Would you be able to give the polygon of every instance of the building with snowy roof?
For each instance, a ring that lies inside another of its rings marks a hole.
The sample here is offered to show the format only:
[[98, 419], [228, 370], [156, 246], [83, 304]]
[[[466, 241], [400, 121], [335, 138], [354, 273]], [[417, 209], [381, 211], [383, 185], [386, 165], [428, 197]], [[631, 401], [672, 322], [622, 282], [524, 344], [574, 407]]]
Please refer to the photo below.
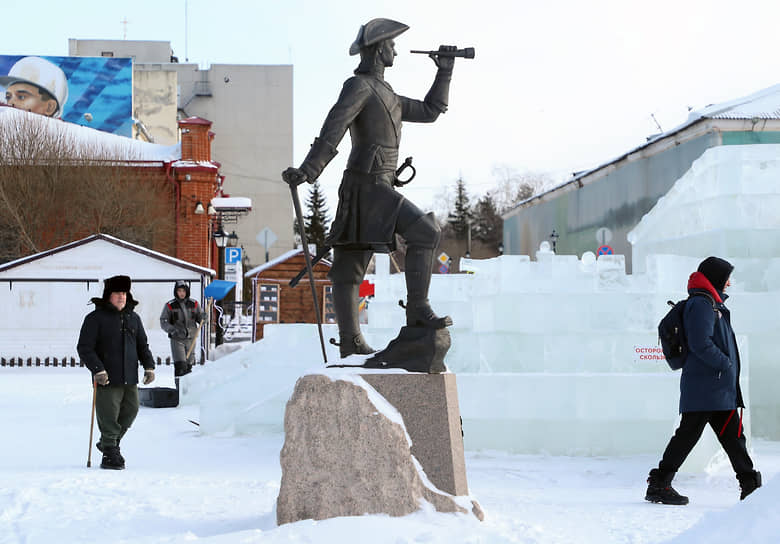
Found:
[[[317, 323], [309, 277], [304, 275], [294, 287], [290, 287], [290, 281], [298, 275], [305, 267], [304, 248], [298, 247], [248, 271], [243, 275], [252, 280], [252, 315], [254, 316], [253, 341], [264, 338], [264, 326], [268, 324], [283, 323]], [[312, 265], [318, 305], [317, 312], [322, 323], [335, 323], [335, 312], [333, 308], [331, 289], [332, 284], [327, 275], [332, 265], [328, 259], [321, 259]], [[312, 245], [310, 252], [312, 259], [315, 252]]]
[[[0, 265], [0, 305], [3, 309], [0, 320], [0, 366], [71, 366], [80, 364], [76, 346], [81, 325], [85, 316], [94, 309], [89, 299], [102, 296], [104, 279], [119, 274], [131, 276], [131, 292], [139, 304], [135, 310], [141, 318], [148, 336], [150, 348], [158, 364], [170, 362], [170, 345], [166, 333], [161, 329], [159, 319], [163, 304], [173, 297], [173, 286], [178, 279], [190, 283], [191, 297], [203, 305], [205, 288], [214, 276], [214, 271], [105, 234], [95, 234], [68, 244]], [[205, 358], [208, 345], [205, 326], [197, 346], [198, 360]]]
[[589, 170], [573, 174], [569, 180], [545, 192], [520, 203], [504, 215], [504, 246], [507, 254], [532, 255], [540, 243], [554, 235], [558, 253], [577, 254], [599, 250], [626, 255], [627, 270], [632, 271], [631, 246], [626, 236], [706, 150], [713, 147], [752, 144], [780, 144], [780, 84], [745, 97], [714, 105], [692, 112], [684, 123], [668, 131], [649, 137], [645, 143], [609, 161]]
[[261, 263], [266, 250], [256, 236], [266, 228], [270, 228], [278, 240], [270, 249], [271, 259], [279, 256], [295, 245], [291, 219], [294, 215], [288, 187], [281, 179], [280, 173], [293, 162], [293, 67], [289, 65], [257, 65], [213, 64], [205, 69], [194, 63], [180, 62], [173, 55], [169, 41], [69, 39], [68, 52], [70, 56], [111, 57], [131, 57], [133, 61], [133, 111], [139, 136], [152, 138], [159, 143], [175, 143], [179, 136], [176, 120], [196, 116], [212, 120], [219, 137], [213, 144], [213, 158], [220, 163], [231, 195], [249, 197], [255, 204], [253, 211], [239, 218], [235, 225], [235, 231], [251, 262]]
[[[8, 184], [6, 198], [0, 206], [0, 212], [6, 220], [3, 243], [22, 229], [35, 243], [21, 248], [7, 260], [59, 246], [94, 233], [93, 224], [83, 220], [83, 227], [77, 224], [64, 229], [56, 219], [67, 214], [84, 214], [84, 210], [63, 209], [59, 202], [52, 202], [54, 210], [37, 209], [25, 200], [25, 183], [29, 183], [29, 175], [33, 170], [50, 169], [60, 183], [78, 183], [84, 186], [84, 177], [61, 175], [63, 169], [74, 168], [99, 170], [97, 186], [136, 181], [153, 196], [148, 206], [166, 218], [142, 240], [132, 239], [155, 250], [203, 267], [216, 268], [217, 248], [212, 236], [212, 228], [237, 215], [233, 202], [237, 197], [230, 198], [228, 209], [216, 209], [221, 199], [224, 178], [220, 172], [220, 164], [211, 159], [211, 145], [214, 135], [211, 121], [196, 116], [178, 121], [182, 141], [173, 145], [155, 144], [125, 137], [2, 105], [0, 113], [0, 183]], [[32, 232], [31, 223], [45, 215], [49, 223]], [[30, 215], [9, 223], [16, 215], [17, 207], [29, 211]], [[251, 199], [237, 198], [244, 210], [251, 209]], [[140, 220], [136, 216], [128, 213], [122, 224]], [[40, 154], [38, 147], [51, 147], [49, 151]], [[117, 175], [113, 178], [106, 173], [107, 168]], [[66, 192], [76, 191], [80, 187], [72, 186]]]

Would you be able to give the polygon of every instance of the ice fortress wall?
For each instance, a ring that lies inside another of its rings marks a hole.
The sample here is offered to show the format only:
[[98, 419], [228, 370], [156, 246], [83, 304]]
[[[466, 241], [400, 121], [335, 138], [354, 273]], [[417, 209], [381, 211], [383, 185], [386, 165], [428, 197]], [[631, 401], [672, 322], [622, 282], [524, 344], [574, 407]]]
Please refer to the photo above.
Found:
[[[746, 429], [768, 438], [780, 439], [780, 401], [775, 391], [780, 375], [775, 344], [780, 335], [780, 246], [780, 201], [780, 145], [717, 147], [706, 152], [629, 235], [634, 249], [635, 274], [625, 274], [624, 256], [556, 255], [544, 247], [533, 257], [507, 255], [487, 260], [462, 260], [461, 268], [472, 273], [456, 275], [433, 275], [430, 295], [435, 311], [453, 316], [452, 346], [445, 363], [457, 374], [465, 443], [468, 450], [488, 448], [530, 453], [609, 455], [645, 452], [659, 454], [676, 426], [679, 375], [658, 358], [656, 324], [666, 311], [666, 301], [685, 298], [687, 278], [705, 256], [718, 254], [736, 265], [729, 304], [743, 359], [742, 385], [747, 397]], [[183, 379], [183, 402], [200, 402], [203, 432], [280, 430], [285, 404], [297, 377], [312, 367], [322, 367], [319, 342], [314, 325], [267, 325], [265, 339]], [[403, 274], [390, 274], [387, 256], [377, 255], [376, 296], [370, 303], [366, 335], [372, 346], [380, 348], [396, 335], [405, 318], [397, 301], [406, 297]], [[687, 466], [700, 468], [718, 448], [707, 432]], [[338, 359], [335, 347], [327, 346], [330, 361]], [[325, 326], [326, 338], [337, 335], [333, 326]]]

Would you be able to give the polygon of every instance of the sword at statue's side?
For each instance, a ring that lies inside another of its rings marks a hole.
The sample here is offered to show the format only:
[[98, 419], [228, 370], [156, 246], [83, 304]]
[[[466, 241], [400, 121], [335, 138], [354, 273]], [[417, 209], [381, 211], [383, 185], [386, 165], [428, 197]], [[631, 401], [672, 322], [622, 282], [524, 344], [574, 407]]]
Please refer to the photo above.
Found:
[[[412, 157], [407, 157], [402, 165], [396, 170], [393, 185], [399, 187], [403, 187], [412, 181], [416, 175], [416, 168], [412, 165], [413, 159]], [[317, 252], [311, 264], [315, 264], [325, 257], [332, 248], [333, 246], [325, 245]], [[294, 288], [307, 272], [307, 268], [305, 266], [298, 274], [289, 281], [289, 286]], [[408, 168], [412, 170], [411, 175], [405, 180], [400, 179], [401, 174]]]
[[305, 228], [296, 184], [289, 183], [296, 216], [296, 219], [299, 229], [306, 267], [310, 282], [314, 306], [314, 311], [316, 319], [324, 362], [328, 364], [322, 328], [319, 303], [316, 292], [315, 279], [313, 275], [312, 263], [308, 248], [305, 231]]

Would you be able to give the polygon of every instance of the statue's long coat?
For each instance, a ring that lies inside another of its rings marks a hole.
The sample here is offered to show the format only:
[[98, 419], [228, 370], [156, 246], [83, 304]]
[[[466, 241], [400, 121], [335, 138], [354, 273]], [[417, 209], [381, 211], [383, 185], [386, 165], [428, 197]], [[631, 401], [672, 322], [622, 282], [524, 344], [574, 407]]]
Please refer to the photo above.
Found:
[[394, 233], [397, 219], [404, 197], [394, 189], [395, 171], [397, 167], [402, 121], [419, 122], [433, 122], [446, 108], [451, 72], [439, 70], [432, 86], [423, 101], [397, 95], [385, 80], [376, 74], [357, 74], [346, 81], [337, 102], [330, 111], [301, 168], [311, 180], [315, 180], [336, 153], [336, 148], [349, 128], [352, 147], [339, 190], [339, 204], [328, 240], [328, 245], [384, 252], [392, 251], [395, 246]]

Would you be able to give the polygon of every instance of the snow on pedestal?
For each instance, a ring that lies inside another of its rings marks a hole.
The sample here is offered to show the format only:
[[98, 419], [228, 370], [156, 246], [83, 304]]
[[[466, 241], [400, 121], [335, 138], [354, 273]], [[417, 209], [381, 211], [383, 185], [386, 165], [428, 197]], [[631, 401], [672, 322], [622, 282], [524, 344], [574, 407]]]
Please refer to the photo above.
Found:
[[[484, 516], [477, 502], [466, 495], [455, 496], [442, 490], [431, 483], [426, 470], [439, 475], [437, 466], [421, 466], [411, 438], [401, 414], [363, 379], [369, 377], [381, 381], [394, 378], [392, 373], [372, 374], [361, 377], [336, 370], [325, 375], [317, 374], [305, 375], [298, 380], [286, 409], [285, 422], [285, 442], [280, 455], [282, 478], [277, 504], [277, 522], [281, 524], [306, 519], [318, 520], [341, 516], [356, 516], [375, 513], [403, 516], [418, 510], [428, 501], [439, 512], [472, 512], [481, 520]], [[421, 393], [433, 385], [426, 375], [416, 375], [421, 381]], [[452, 492], [456, 486], [465, 492], [465, 469], [463, 465], [460, 486], [448, 480]], [[425, 436], [417, 436], [414, 441], [425, 442]], [[435, 380], [441, 383], [445, 376], [437, 375]], [[439, 409], [447, 412], [447, 406], [439, 405]]]

